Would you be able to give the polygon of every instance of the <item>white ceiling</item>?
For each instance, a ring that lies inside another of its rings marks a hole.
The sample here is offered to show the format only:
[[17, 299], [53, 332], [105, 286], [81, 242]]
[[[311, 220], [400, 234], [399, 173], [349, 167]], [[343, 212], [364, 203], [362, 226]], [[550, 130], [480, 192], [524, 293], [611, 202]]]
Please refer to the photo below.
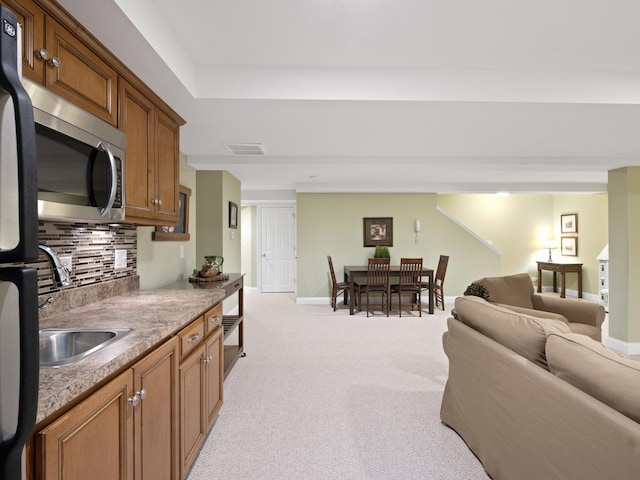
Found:
[[[482, 192], [605, 192], [608, 169], [640, 164], [640, 3], [636, 0], [186, 0], [58, 0], [188, 122], [181, 130], [181, 149], [196, 169], [227, 170], [241, 181], [243, 190], [343, 191]], [[262, 143], [268, 154], [264, 156], [233, 156], [224, 145], [231, 143]]]

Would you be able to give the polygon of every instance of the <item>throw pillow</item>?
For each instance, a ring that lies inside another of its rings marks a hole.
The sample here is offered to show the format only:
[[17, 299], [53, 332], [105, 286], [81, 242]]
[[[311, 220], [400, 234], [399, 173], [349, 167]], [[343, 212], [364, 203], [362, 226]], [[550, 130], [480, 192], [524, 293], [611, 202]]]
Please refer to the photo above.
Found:
[[600, 343], [584, 335], [573, 333], [566, 334], [550, 335], [547, 341], [546, 352], [550, 371], [560, 378], [632, 419], [640, 423], [640, 362], [626, 358], [608, 349]]

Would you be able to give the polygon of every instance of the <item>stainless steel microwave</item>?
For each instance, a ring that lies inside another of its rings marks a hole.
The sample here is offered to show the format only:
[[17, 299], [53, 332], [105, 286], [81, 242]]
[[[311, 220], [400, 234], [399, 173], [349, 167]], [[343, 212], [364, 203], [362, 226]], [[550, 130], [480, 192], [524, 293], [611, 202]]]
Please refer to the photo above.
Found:
[[91, 223], [108, 223], [124, 221], [125, 215], [125, 134], [106, 122], [24, 77], [22, 82], [32, 101], [36, 131], [37, 171], [38, 183], [38, 218], [48, 220], [77, 221]]

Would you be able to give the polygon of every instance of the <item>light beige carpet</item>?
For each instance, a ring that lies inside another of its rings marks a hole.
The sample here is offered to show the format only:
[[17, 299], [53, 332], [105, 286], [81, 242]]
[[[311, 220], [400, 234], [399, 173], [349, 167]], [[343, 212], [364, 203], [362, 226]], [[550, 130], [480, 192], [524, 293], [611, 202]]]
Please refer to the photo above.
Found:
[[439, 417], [440, 402], [447, 374], [447, 359], [442, 350], [441, 339], [449, 312], [437, 311], [437, 315], [386, 317], [379, 315], [367, 318], [364, 312], [351, 317], [344, 307], [335, 313], [328, 305], [296, 305], [294, 294], [264, 294], [245, 289], [245, 358], [239, 359], [224, 384], [224, 406], [189, 476], [189, 480], [321, 479], [418, 479], [469, 480], [489, 478], [479, 462], [456, 433], [441, 423]]

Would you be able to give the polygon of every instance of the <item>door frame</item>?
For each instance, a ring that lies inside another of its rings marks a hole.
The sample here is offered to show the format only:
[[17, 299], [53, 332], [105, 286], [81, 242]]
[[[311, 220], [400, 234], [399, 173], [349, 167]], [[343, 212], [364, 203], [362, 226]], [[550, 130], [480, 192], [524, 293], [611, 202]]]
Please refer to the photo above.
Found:
[[[256, 209], [255, 244], [254, 258], [256, 269], [256, 286], [258, 291], [262, 291], [262, 209], [266, 207], [293, 207], [293, 211], [295, 216], [296, 228], [294, 236], [294, 243], [296, 253], [297, 251], [297, 205], [295, 200], [285, 200], [281, 201], [259, 201], [243, 203], [244, 206], [255, 205]], [[297, 294], [297, 254], [294, 259], [294, 275], [296, 280], [294, 283], [294, 293]]]

